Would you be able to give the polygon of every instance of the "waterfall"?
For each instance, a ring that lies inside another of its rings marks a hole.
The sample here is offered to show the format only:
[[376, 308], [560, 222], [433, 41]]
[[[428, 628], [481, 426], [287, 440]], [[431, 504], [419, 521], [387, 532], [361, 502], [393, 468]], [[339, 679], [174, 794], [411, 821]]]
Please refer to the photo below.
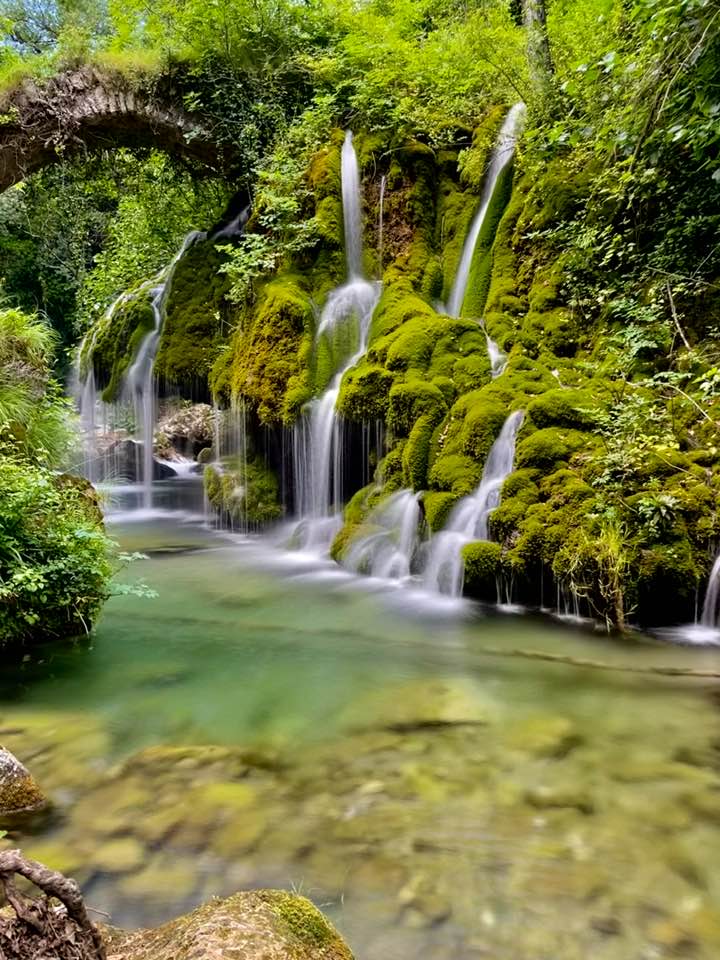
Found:
[[488, 525], [489, 516], [500, 503], [502, 485], [513, 468], [516, 438], [524, 416], [523, 411], [516, 411], [507, 418], [499, 435], [491, 447], [479, 486], [472, 495], [464, 498], [454, 507], [446, 527], [432, 538], [424, 574], [424, 581], [427, 588], [433, 591], [458, 596], [462, 593], [463, 579], [462, 547], [471, 542], [490, 539]]
[[319, 318], [316, 341], [326, 336], [330, 341], [336, 334], [343, 334], [352, 344], [337, 361], [328, 386], [323, 394], [309, 402], [293, 433], [296, 511], [302, 519], [300, 539], [305, 547], [327, 548], [339, 526], [342, 500], [343, 456], [342, 423], [335, 410], [343, 375], [360, 359], [367, 349], [372, 315], [380, 295], [380, 284], [365, 280], [362, 267], [362, 201], [359, 170], [351, 133], [347, 132], [342, 150], [341, 169], [344, 233], [347, 273], [347, 281], [331, 292]]
[[702, 612], [701, 621], [701, 626], [714, 628], [718, 627], [718, 605], [720, 598], [720, 555], [719, 553], [714, 562], [710, 575]]
[[370, 512], [364, 523], [369, 531], [351, 542], [343, 560], [343, 565], [351, 571], [389, 579], [404, 579], [410, 575], [412, 562], [418, 545], [418, 529], [420, 516], [419, 495], [409, 490], [401, 490], [382, 502]]
[[341, 179], [345, 252], [348, 280], [363, 277], [362, 249], [362, 199], [359, 166], [351, 132], [347, 130], [341, 153]]
[[489, 164], [478, 208], [465, 241], [447, 307], [449, 316], [459, 317], [465, 297], [475, 249], [496, 188], [501, 175], [513, 157], [519, 128], [525, 109], [524, 103], [517, 103], [510, 109], [499, 133]]

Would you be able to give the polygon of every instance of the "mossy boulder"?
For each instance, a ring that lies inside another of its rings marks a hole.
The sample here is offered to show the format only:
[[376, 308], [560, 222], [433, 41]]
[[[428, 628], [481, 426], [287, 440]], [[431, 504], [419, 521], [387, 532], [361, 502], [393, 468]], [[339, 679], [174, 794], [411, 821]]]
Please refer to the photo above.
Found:
[[47, 801], [31, 774], [16, 757], [5, 748], [0, 746], [0, 825], [10, 825], [23, 816], [32, 814], [41, 810], [47, 805]]
[[575, 429], [545, 428], [530, 434], [518, 444], [516, 456], [516, 464], [520, 467], [538, 467], [547, 468], [555, 464], [567, 461], [574, 454], [581, 450], [588, 448], [592, 439], [589, 435]]
[[112, 931], [107, 938], [108, 960], [228, 960], [231, 956], [243, 960], [353, 960], [353, 955], [338, 933], [311, 902], [300, 896], [277, 890], [260, 890], [239, 893], [226, 899], [213, 900], [189, 914], [151, 930], [141, 930], [128, 934]]
[[155, 365], [156, 374], [172, 384], [193, 387], [199, 383], [204, 388], [219, 346], [224, 341], [223, 330], [231, 325], [236, 311], [228, 301], [227, 296], [230, 286], [229, 278], [221, 269], [227, 258], [211, 240], [192, 245], [175, 267], [166, 306], [166, 312]]
[[87, 338], [81, 361], [86, 369], [92, 365], [99, 386], [103, 388], [102, 397], [107, 403], [117, 399], [125, 375], [146, 335], [155, 327], [155, 317], [150, 301], [151, 294], [147, 286], [141, 287], [129, 294], [101, 319]]
[[497, 598], [497, 584], [502, 568], [502, 549], [500, 544], [488, 541], [478, 541], [465, 545], [462, 549], [462, 554], [464, 565], [464, 584], [463, 593], [486, 602], [495, 602]]
[[229, 349], [220, 355], [213, 368], [211, 376], [211, 385], [216, 393], [231, 397], [244, 397], [254, 406], [262, 423], [280, 423], [284, 414], [284, 399], [292, 378], [298, 374], [300, 368], [299, 351], [304, 333], [312, 329], [314, 318], [310, 300], [297, 277], [285, 275], [276, 278], [265, 285], [255, 306], [247, 311], [232, 338]]
[[276, 476], [257, 456], [242, 464], [235, 458], [225, 458], [222, 463], [210, 463], [205, 466], [204, 483], [206, 494], [211, 505], [223, 518], [234, 523], [240, 522], [252, 526], [262, 526], [277, 519], [283, 514], [279, 499], [279, 488]]

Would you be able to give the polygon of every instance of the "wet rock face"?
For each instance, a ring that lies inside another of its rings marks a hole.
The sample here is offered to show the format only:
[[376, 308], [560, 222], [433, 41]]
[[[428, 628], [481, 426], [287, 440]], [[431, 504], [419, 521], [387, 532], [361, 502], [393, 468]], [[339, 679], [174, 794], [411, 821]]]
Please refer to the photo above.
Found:
[[29, 772], [14, 755], [4, 748], [0, 746], [0, 825], [10, 825], [16, 818], [39, 811], [47, 805], [47, 801]]
[[353, 960], [353, 955], [334, 929], [312, 903], [304, 898], [281, 891], [262, 890], [237, 894], [224, 900], [215, 900], [186, 915], [155, 929], [138, 931], [129, 934], [111, 933], [108, 939], [108, 960], [227, 960], [230, 956], [245, 960]]

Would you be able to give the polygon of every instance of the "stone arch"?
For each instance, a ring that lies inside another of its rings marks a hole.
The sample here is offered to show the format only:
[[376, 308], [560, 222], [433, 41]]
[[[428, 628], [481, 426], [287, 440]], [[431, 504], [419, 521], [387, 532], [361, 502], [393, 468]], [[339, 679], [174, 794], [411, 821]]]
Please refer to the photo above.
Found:
[[226, 167], [227, 158], [198, 117], [159, 97], [137, 89], [127, 81], [90, 67], [64, 72], [47, 81], [27, 79], [0, 99], [0, 192], [43, 167], [75, 154], [116, 146], [153, 146], [196, 161], [210, 173], [218, 173]]

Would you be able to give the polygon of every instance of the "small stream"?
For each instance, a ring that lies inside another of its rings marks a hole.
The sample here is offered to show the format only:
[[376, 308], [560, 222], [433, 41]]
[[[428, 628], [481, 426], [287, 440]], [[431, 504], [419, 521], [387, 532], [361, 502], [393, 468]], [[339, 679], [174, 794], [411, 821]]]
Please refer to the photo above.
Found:
[[111, 599], [91, 643], [48, 652], [43, 662], [4, 670], [0, 682], [0, 739], [29, 765], [56, 805], [53, 819], [18, 837], [27, 853], [78, 876], [90, 904], [122, 927], [158, 923], [215, 894], [269, 884], [302, 891], [333, 918], [360, 960], [642, 960], [676, 955], [713, 960], [720, 954], [720, 704], [710, 681], [663, 678], [484, 655], [483, 648], [530, 649], [620, 664], [720, 668], [718, 653], [643, 642], [620, 642], [564, 623], [488, 612], [457, 598], [433, 596], [374, 578], [362, 578], [262, 538], [234, 537], [203, 525], [200, 486], [189, 480], [158, 485], [157, 510], [124, 512], [121, 500], [111, 500], [111, 531], [124, 548], [148, 554], [121, 577], [144, 580], [157, 597], [122, 596]]

